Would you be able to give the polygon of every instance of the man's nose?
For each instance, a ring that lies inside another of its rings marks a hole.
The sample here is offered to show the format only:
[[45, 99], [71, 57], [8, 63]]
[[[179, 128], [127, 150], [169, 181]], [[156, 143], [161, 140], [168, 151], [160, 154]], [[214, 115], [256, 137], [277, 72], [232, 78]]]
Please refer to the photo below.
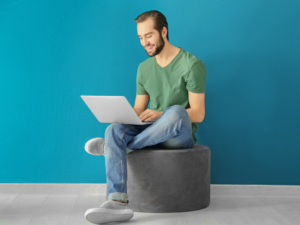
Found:
[[148, 46], [149, 45], [149, 41], [145, 40], [144, 43], [144, 47]]

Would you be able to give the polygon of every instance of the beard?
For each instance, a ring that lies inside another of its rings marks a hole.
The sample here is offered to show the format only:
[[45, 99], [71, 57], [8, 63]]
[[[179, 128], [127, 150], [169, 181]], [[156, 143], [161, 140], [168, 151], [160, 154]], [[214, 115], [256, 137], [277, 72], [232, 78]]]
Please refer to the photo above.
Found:
[[149, 55], [147, 56], [153, 57], [161, 52], [165, 45], [165, 42], [160, 32], [160, 38], [159, 42], [156, 46], [155, 51], [149, 54], [146, 49], [146, 53]]

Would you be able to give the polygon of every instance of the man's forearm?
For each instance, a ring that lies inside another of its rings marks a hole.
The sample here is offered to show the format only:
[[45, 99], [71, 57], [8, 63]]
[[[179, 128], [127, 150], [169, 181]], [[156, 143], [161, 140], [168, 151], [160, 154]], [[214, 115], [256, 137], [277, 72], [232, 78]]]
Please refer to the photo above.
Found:
[[[199, 123], [203, 121], [204, 117], [203, 115], [199, 114], [198, 110], [196, 109], [191, 108], [187, 108], [186, 110], [190, 118], [192, 124], [193, 123]], [[139, 116], [144, 110], [135, 108], [133, 108], [137, 115]], [[163, 112], [163, 111], [159, 111], [161, 114], [162, 116]]]
[[186, 110], [189, 115], [191, 122], [192, 123], [199, 123], [203, 121], [204, 117], [202, 114], [199, 114], [198, 110], [193, 108], [187, 108]]
[[133, 108], [137, 115], [139, 116], [144, 110], [135, 108]]

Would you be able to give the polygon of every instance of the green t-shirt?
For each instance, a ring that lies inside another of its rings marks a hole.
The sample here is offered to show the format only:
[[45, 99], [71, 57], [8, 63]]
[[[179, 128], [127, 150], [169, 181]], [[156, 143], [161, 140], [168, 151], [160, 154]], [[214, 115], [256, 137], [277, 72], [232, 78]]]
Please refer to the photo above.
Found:
[[[150, 109], [157, 111], [165, 111], [166, 108], [173, 105], [180, 105], [186, 109], [190, 108], [188, 95], [188, 91], [196, 93], [205, 93], [206, 72], [206, 68], [203, 62], [192, 54], [180, 47], [180, 51], [170, 63], [165, 67], [161, 67], [156, 61], [155, 57], [151, 57], [139, 64], [138, 69], [136, 82], [137, 88], [136, 95], [142, 95], [149, 94], [150, 98]], [[194, 144], [198, 141], [195, 135], [198, 127], [198, 123], [192, 123], [192, 136]]]

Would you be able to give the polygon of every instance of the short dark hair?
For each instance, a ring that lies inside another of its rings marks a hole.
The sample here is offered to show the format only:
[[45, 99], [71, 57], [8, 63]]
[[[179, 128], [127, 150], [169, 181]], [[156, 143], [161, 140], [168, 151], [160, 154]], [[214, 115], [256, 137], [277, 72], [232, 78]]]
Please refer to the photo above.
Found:
[[160, 12], [156, 10], [150, 10], [152, 11], [147, 11], [139, 15], [135, 20], [136, 24], [137, 23], [143, 22], [149, 18], [152, 18], [154, 22], [154, 29], [158, 31], [161, 34], [163, 27], [166, 27], [168, 31], [167, 34], [167, 40], [169, 40], [169, 33], [168, 24], [165, 16]]

